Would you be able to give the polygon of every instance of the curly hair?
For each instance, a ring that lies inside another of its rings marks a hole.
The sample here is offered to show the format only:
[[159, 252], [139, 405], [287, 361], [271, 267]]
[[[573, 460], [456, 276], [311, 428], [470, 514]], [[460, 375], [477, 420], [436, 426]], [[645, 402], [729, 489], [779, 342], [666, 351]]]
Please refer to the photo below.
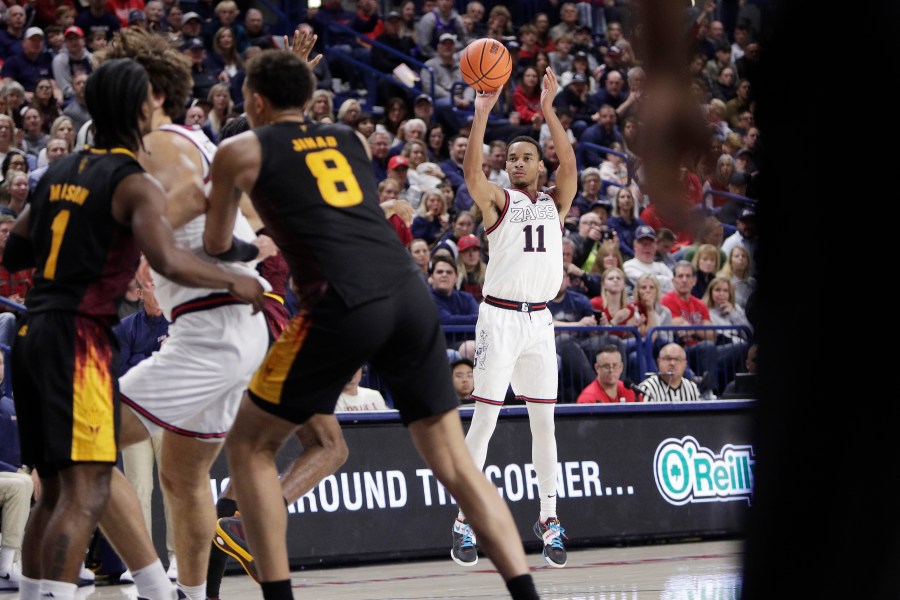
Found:
[[99, 62], [119, 58], [131, 58], [144, 67], [148, 74], [154, 92], [166, 95], [162, 108], [165, 114], [174, 120], [182, 115], [186, 109], [187, 103], [191, 95], [193, 83], [190, 60], [162, 36], [148, 32], [139, 28], [127, 28], [117, 32], [108, 46], [100, 51], [96, 55]]

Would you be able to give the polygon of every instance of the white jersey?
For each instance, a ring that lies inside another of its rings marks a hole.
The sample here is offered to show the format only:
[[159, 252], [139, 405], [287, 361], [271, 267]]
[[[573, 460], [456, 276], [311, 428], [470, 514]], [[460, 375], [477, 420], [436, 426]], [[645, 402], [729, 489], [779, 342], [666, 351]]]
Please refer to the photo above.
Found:
[[534, 199], [526, 192], [515, 189], [504, 189], [506, 201], [498, 221], [486, 232], [489, 243], [489, 257], [483, 288], [483, 295], [511, 301], [534, 303], [545, 302], [555, 297], [559, 292], [563, 274], [562, 246], [562, 227], [553, 196], [539, 191]]
[[[230, 270], [257, 277], [266, 289], [270, 291], [271, 287], [255, 270], [256, 261], [244, 263], [217, 261], [203, 251], [203, 235], [205, 227], [205, 215], [201, 215], [174, 231], [177, 245], [189, 250], [201, 259], [218, 264]], [[181, 286], [154, 272], [155, 293], [167, 320], [172, 321], [172, 309], [188, 301], [225, 291], [221, 289], [191, 288]], [[208, 194], [210, 165], [217, 147], [201, 130], [167, 123], [158, 129], [183, 136], [193, 143], [201, 153], [203, 160], [203, 178]], [[238, 211], [234, 229], [234, 236], [248, 242], [255, 240], [256, 236], [246, 218]]]

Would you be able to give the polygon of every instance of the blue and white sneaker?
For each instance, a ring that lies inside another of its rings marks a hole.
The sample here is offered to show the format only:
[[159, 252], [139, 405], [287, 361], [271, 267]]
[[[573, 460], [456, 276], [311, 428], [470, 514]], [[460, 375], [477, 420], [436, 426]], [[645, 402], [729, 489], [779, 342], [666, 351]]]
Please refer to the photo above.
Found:
[[563, 544], [563, 539], [567, 539], [564, 528], [560, 524], [556, 517], [552, 517], [543, 522], [539, 520], [535, 523], [533, 530], [536, 536], [542, 540], [544, 544], [543, 551], [543, 556], [548, 563], [554, 567], [561, 568], [565, 566], [567, 562], [567, 552]]
[[452, 534], [452, 539], [453, 543], [451, 551], [451, 558], [458, 564], [466, 567], [473, 566], [477, 563], [478, 558], [475, 533], [467, 523], [456, 519], [454, 523]]

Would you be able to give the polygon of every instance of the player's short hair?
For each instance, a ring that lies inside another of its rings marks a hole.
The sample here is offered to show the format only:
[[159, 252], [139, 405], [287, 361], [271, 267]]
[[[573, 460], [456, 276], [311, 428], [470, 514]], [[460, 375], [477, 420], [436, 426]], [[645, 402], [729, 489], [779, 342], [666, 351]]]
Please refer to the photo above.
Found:
[[538, 141], [531, 137], [526, 135], [521, 135], [514, 138], [508, 143], [507, 150], [514, 144], [520, 142], [526, 142], [534, 145], [537, 150], [539, 160], [543, 160], [543, 154], [542, 149]]
[[134, 60], [146, 69], [154, 93], [166, 96], [162, 108], [165, 114], [174, 120], [181, 116], [185, 111], [192, 92], [193, 83], [190, 60], [162, 36], [139, 28], [128, 28], [117, 31], [108, 46], [97, 53], [98, 59], [101, 63], [105, 60], [120, 58], [129, 58]]
[[258, 93], [266, 98], [275, 109], [303, 108], [309, 100], [315, 87], [314, 77], [308, 65], [292, 54], [279, 49], [269, 49], [252, 58], [246, 68], [246, 84], [251, 91]]
[[140, 119], [142, 107], [147, 99], [149, 80], [146, 70], [134, 60], [124, 58], [106, 61], [93, 71], [86, 84], [85, 95], [86, 105], [93, 118], [94, 136], [94, 145], [103, 148], [109, 148], [120, 146], [133, 150], [140, 148], [142, 138]]

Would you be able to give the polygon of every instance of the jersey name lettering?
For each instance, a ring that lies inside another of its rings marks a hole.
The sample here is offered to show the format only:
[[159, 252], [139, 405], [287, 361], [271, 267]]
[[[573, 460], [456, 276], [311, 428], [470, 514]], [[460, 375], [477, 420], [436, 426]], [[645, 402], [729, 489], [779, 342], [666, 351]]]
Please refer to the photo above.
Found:
[[527, 205], [520, 207], [510, 207], [510, 222], [519, 223], [536, 220], [554, 220], [558, 218], [554, 205], [546, 206], [539, 205], [531, 206]]
[[333, 136], [317, 136], [315, 137], [310, 137], [296, 138], [292, 140], [292, 144], [294, 152], [302, 152], [308, 150], [327, 148], [336, 148], [338, 144], [336, 138]]
[[78, 205], [83, 205], [89, 195], [90, 191], [84, 187], [72, 184], [52, 184], [50, 191], [50, 202], [65, 201], [74, 203]]

